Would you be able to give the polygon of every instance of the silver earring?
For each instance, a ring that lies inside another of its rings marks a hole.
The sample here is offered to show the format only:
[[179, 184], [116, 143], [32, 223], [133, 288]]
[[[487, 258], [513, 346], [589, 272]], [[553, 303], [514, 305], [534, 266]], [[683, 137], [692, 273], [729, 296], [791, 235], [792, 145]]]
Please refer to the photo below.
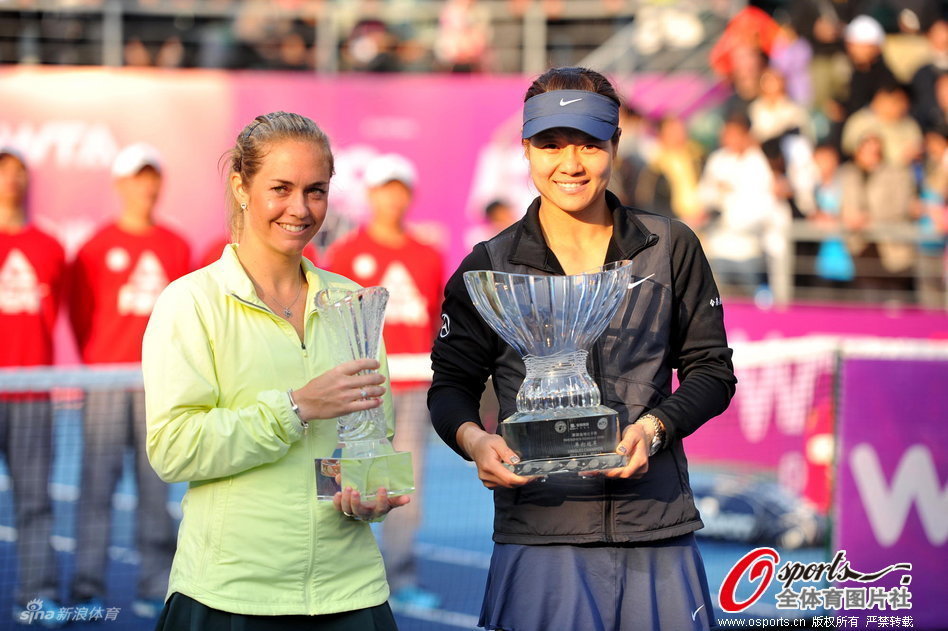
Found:
[[247, 207], [247, 203], [242, 203], [241, 202], [240, 207], [242, 211], [246, 211]]

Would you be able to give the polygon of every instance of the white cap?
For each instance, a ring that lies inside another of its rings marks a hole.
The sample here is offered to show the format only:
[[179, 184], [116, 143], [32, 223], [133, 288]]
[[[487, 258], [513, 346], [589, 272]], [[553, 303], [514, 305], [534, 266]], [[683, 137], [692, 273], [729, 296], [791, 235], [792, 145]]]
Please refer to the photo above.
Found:
[[416, 179], [416, 172], [414, 167], [408, 159], [398, 154], [384, 154], [372, 158], [365, 167], [363, 178], [365, 186], [369, 188], [377, 187], [392, 181], [398, 181], [412, 189]]
[[9, 145], [0, 145], [0, 158], [4, 155], [9, 155], [13, 157], [19, 161], [26, 168], [28, 165], [23, 152], [17, 148]]
[[845, 41], [849, 43], [860, 44], [869, 44], [880, 46], [884, 43], [885, 35], [883, 28], [875, 19], [867, 15], [859, 15], [848, 24], [845, 30]]
[[112, 176], [118, 178], [134, 175], [141, 171], [144, 167], [149, 166], [160, 172], [162, 171], [161, 157], [158, 151], [152, 146], [145, 143], [136, 143], [126, 147], [119, 152], [114, 159], [111, 170]]

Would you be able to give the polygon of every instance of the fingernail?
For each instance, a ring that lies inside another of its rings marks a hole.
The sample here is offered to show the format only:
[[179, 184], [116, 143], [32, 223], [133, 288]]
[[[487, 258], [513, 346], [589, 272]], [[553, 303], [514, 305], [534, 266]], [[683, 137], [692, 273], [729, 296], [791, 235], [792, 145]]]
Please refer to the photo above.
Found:
[[627, 449], [624, 445], [620, 445], [617, 449], [617, 453], [625, 455], [627, 451]]
[[510, 458], [510, 463], [513, 464], [517, 464], [520, 462], [520, 458], [517, 456], [515, 455]]

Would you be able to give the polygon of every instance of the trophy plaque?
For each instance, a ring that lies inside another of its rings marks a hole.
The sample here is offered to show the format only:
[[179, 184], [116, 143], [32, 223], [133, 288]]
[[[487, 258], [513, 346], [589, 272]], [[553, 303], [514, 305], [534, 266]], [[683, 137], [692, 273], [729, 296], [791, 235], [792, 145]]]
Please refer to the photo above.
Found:
[[618, 412], [601, 404], [601, 395], [586, 366], [588, 350], [613, 318], [627, 292], [632, 272], [631, 261], [619, 261], [582, 274], [560, 276], [517, 274], [482, 270], [463, 273], [466, 287], [477, 310], [490, 327], [523, 357], [526, 374], [516, 398], [517, 411], [499, 424], [498, 432], [521, 459], [517, 465], [506, 465], [517, 475], [541, 477], [555, 473], [600, 471], [625, 466], [628, 458], [614, 452], [620, 438]]
[[[338, 443], [331, 457], [315, 459], [318, 500], [331, 500], [336, 493], [347, 487], [359, 491], [365, 501], [370, 500], [380, 488], [385, 488], [389, 495], [403, 495], [414, 491], [411, 456], [410, 452], [396, 452], [386, 434], [386, 422], [383, 406], [343, 415], [337, 419]], [[375, 286], [357, 290], [334, 288], [322, 289], [315, 297], [317, 311], [331, 329], [335, 357], [338, 362], [367, 358], [378, 359], [385, 309], [389, 294], [387, 288]]]

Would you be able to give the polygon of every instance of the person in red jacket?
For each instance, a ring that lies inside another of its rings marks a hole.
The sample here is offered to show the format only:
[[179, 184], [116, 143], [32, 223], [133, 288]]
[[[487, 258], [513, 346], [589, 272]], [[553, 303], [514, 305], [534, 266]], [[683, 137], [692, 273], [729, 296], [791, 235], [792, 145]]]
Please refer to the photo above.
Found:
[[[71, 268], [68, 283], [70, 317], [82, 361], [87, 365], [141, 362], [142, 337], [157, 296], [170, 282], [190, 271], [190, 246], [176, 232], [155, 223], [154, 213], [162, 186], [161, 158], [155, 149], [145, 144], [133, 144], [118, 152], [111, 170], [122, 208], [116, 220], [100, 229], [79, 251]], [[138, 496], [136, 527], [138, 550], [141, 558], [137, 598], [133, 603], [133, 612], [144, 617], [156, 617], [163, 604], [175, 541], [173, 520], [167, 510], [168, 489], [151, 468], [145, 453], [144, 395], [142, 391], [95, 390], [86, 393], [84, 409], [84, 445], [81, 488], [77, 518], [76, 567], [71, 589], [74, 602], [96, 605], [103, 598], [111, 517], [111, 498], [121, 473], [126, 448], [133, 448]]]
[[326, 268], [366, 286], [382, 285], [390, 291], [383, 334], [387, 351], [391, 385], [395, 407], [396, 429], [393, 444], [396, 450], [412, 452], [416, 491], [412, 502], [387, 517], [382, 528], [382, 549], [392, 593], [391, 604], [433, 608], [440, 604], [440, 597], [418, 585], [413, 548], [415, 534], [420, 524], [424, 457], [430, 426], [425, 398], [431, 379], [429, 354], [434, 334], [441, 324], [440, 311], [443, 271], [442, 255], [433, 248], [420, 242], [407, 231], [404, 220], [412, 202], [416, 176], [415, 169], [407, 159], [397, 154], [384, 154], [367, 162], [364, 175], [371, 215], [367, 224], [331, 246], [326, 253]]
[[[0, 336], [0, 368], [49, 365], [53, 364], [53, 329], [59, 307], [65, 261], [63, 249], [55, 239], [30, 223], [25, 208], [28, 172], [24, 155], [10, 147], [0, 147]], [[52, 454], [52, 411], [48, 393], [0, 392], [0, 452], [5, 455], [13, 486], [19, 569], [13, 613], [16, 622], [31, 601], [40, 600], [38, 612], [58, 612], [58, 574], [54, 552], [50, 544], [53, 516], [48, 487]]]

